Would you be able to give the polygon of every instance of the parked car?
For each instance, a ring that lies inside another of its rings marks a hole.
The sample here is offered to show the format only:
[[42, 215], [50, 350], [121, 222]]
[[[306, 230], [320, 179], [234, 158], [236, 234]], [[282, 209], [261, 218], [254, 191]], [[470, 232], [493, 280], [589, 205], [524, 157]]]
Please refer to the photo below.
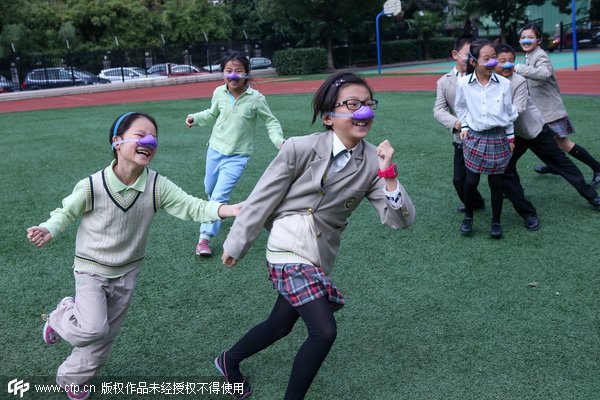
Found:
[[[272, 68], [273, 66], [271, 60], [267, 58], [263, 57], [252, 57], [249, 59], [250, 65], [250, 70], [263, 69]], [[208, 71], [217, 72], [221, 72], [220, 62], [212, 65], [207, 65], [203, 67], [203, 70]]]
[[20, 90], [20, 88], [19, 84], [18, 84], [6, 79], [4, 76], [0, 75], [0, 93], [4, 93], [18, 91]]
[[273, 66], [271, 60], [267, 58], [263, 57], [253, 57], [251, 58], [250, 59], [250, 65], [252, 70], [272, 68]]
[[[552, 53], [557, 47], [558, 49], [562, 41], [562, 48], [573, 48], [573, 31], [569, 31], [564, 33], [562, 38], [558, 35], [549, 41], [548, 50]], [[583, 48], [590, 47], [596, 44], [595, 39], [594, 41], [593, 33], [587, 30], [576, 30], [577, 44], [577, 48]]]
[[[171, 68], [171, 76], [183, 76], [197, 74], [206, 74], [206, 72], [195, 66], [191, 65], [182, 64], [180, 65], [172, 65]], [[160, 73], [166, 75], [167, 71], [166, 70], [162, 72]]]
[[115, 68], [103, 69], [98, 76], [101, 78], [107, 79], [113, 82], [121, 82], [124, 80], [126, 81], [136, 79], [147, 79], [149, 78], [145, 70], [141, 68], [135, 67], [113, 67]]
[[177, 65], [179, 65], [175, 63], [160, 63], [158, 64], [152, 65], [151, 67], [146, 70], [148, 71], [146, 71], [148, 75], [160, 75], [160, 74], [164, 75], [166, 74], [167, 66], [169, 64], [172, 66]]
[[201, 68], [205, 71], [214, 73], [215, 72], [221, 72], [220, 60], [219, 62], [211, 65], [206, 65]]
[[53, 88], [73, 86], [103, 84], [110, 83], [110, 80], [101, 78], [89, 72], [69, 67], [52, 67], [48, 68], [43, 68], [35, 69], [27, 74], [23, 83], [24, 90], [36, 90], [48, 88]]

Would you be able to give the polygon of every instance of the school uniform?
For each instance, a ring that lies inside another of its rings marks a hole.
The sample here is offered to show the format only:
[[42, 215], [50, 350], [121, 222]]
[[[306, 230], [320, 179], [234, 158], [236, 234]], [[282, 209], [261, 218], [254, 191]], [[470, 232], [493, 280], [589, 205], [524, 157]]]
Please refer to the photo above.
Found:
[[[453, 136], [454, 157], [453, 168], [453, 184], [460, 201], [464, 204], [464, 191], [466, 170], [464, 161], [460, 136], [460, 131], [455, 129], [455, 124], [458, 120], [454, 108], [457, 80], [461, 75], [454, 67], [452, 70], [440, 78], [437, 82], [437, 90], [436, 99], [433, 111], [435, 119], [443, 125]], [[477, 208], [482, 208], [484, 205], [484, 201], [479, 191], [475, 193]]]
[[[515, 72], [526, 78], [530, 95], [539, 110], [542, 114], [545, 122], [555, 138], [562, 139], [575, 132], [564, 105], [552, 65], [547, 53], [538, 46], [530, 53], [526, 55], [525, 63], [515, 65]], [[567, 153], [586, 164], [593, 170], [594, 174], [590, 185], [597, 185], [600, 181], [600, 162], [590, 155], [586, 149], [576, 144]], [[543, 173], [552, 172], [552, 168], [536, 167], [536, 171]]]
[[[522, 155], [530, 148], [536, 156], [552, 169], [556, 171], [576, 189], [580, 195], [593, 204], [598, 195], [592, 186], [588, 185], [579, 169], [558, 146], [548, 125], [544, 122], [544, 118], [529, 95], [527, 89], [527, 81], [522, 75], [512, 74], [509, 79], [513, 96], [513, 103], [520, 115], [515, 121], [515, 148], [506, 172], [507, 175], [513, 174], [518, 177], [517, 173], [516, 164]], [[513, 203], [516, 209], [528, 210], [529, 206], [519, 201], [518, 193], [522, 188], [515, 186], [512, 180], [508, 179], [504, 181], [506, 195]]]
[[571, 124], [561, 96], [559, 87], [553, 67], [548, 54], [538, 45], [532, 52], [526, 55], [524, 64], [517, 64], [514, 71], [520, 75], [527, 79], [529, 93], [555, 137], [561, 138], [566, 137], [571, 133], [575, 132]]
[[[332, 271], [340, 244], [341, 236], [347, 225], [347, 219], [364, 198], [368, 199], [379, 215], [382, 223], [394, 229], [404, 229], [414, 222], [415, 210], [411, 200], [403, 187], [398, 182], [397, 193], [394, 198], [388, 199], [384, 191], [385, 183], [384, 178], [377, 177], [378, 159], [375, 146], [364, 140], [360, 141], [341, 170], [328, 175], [328, 171], [333, 164], [333, 131], [327, 131], [288, 139], [277, 156], [271, 163], [253, 190], [236, 219], [223, 246], [224, 252], [236, 259], [242, 259], [264, 226], [270, 232], [267, 258], [272, 261], [284, 261], [276, 264], [291, 264], [314, 265], [327, 275]], [[293, 223], [277, 223], [284, 219]], [[280, 240], [286, 235], [292, 240]]]
[[68, 302], [65, 306], [60, 305], [49, 316], [49, 325], [66, 341], [74, 346], [71, 354], [58, 369], [56, 380], [59, 385], [81, 385], [88, 382], [108, 359], [115, 338], [124, 320], [130, 304], [145, 255], [152, 222], [159, 208], [183, 220], [194, 220], [199, 222], [220, 220], [218, 213], [220, 203], [199, 199], [189, 195], [165, 177], [146, 167], [132, 186], [127, 186], [118, 179], [113, 170], [116, 160], [111, 165], [78, 182], [72, 193], [62, 201], [63, 207], [52, 211], [50, 219], [39, 225], [46, 228], [54, 238], [72, 222], [82, 215], [76, 239], [73, 269], [76, 286], [75, 303]]
[[468, 130], [468, 135], [463, 141], [463, 155], [467, 169], [479, 174], [502, 174], [506, 168], [511, 155], [508, 141], [514, 138], [514, 128], [513, 123], [519, 114], [512, 104], [512, 99], [510, 83], [507, 79], [494, 73], [493, 72], [487, 85], [481, 85], [475, 73], [459, 78], [458, 81], [455, 105], [457, 116], [461, 122], [461, 130]]

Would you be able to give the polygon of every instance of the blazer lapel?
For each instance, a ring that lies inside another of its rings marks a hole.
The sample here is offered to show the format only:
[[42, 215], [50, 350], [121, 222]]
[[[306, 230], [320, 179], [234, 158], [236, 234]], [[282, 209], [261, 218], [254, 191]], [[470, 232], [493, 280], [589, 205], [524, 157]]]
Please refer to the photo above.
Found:
[[322, 186], [323, 179], [329, 167], [331, 160], [333, 141], [332, 136], [333, 132], [329, 130], [325, 133], [327, 134], [320, 135], [313, 146], [313, 150], [317, 156], [314, 160], [310, 161], [309, 166], [312, 178], [311, 181], [315, 190], [319, 190]]
[[363, 155], [364, 148], [362, 140], [361, 140], [355, 150], [354, 150], [351, 158], [343, 169], [336, 173], [327, 180], [325, 187], [330, 185], [347, 177], [353, 174], [358, 170], [358, 166], [363, 162], [364, 154]]

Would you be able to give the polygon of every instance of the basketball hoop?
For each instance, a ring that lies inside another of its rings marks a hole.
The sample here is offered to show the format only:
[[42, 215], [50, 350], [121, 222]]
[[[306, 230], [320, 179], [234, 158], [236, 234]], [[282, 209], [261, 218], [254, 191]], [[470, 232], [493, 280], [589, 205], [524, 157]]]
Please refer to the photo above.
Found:
[[383, 10], [384, 14], [393, 16], [397, 17], [401, 14], [403, 15], [402, 7], [401, 5], [401, 1], [399, 0], [386, 0], [384, 4], [384, 6]]
[[397, 21], [401, 21], [403, 20], [404, 12], [405, 11], [400, 11], [400, 13], [398, 13], [395, 17], [395, 18]]

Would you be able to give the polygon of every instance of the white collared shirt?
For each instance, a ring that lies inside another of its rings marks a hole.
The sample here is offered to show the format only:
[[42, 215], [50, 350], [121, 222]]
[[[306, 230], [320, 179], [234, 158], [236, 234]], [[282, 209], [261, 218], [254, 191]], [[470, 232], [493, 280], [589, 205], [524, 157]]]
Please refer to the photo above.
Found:
[[[332, 155], [331, 153], [332, 160], [331, 165], [327, 174], [327, 178], [340, 171], [345, 167], [350, 160], [353, 152], [357, 146], [352, 149], [348, 150], [338, 137], [334, 131], [333, 138]], [[385, 185], [383, 186], [383, 190], [392, 208], [396, 210], [400, 208], [401, 196], [399, 188], [401, 186], [396, 178], [397, 183], [396, 190], [392, 192], [385, 191]]]
[[518, 111], [513, 105], [510, 84], [509, 80], [493, 73], [488, 83], [484, 86], [478, 80], [475, 73], [458, 78], [455, 102], [455, 110], [457, 117], [461, 122], [462, 127], [461, 130], [471, 129], [479, 132], [499, 127], [504, 128], [509, 139], [514, 138], [514, 128], [513, 123], [518, 116]]

